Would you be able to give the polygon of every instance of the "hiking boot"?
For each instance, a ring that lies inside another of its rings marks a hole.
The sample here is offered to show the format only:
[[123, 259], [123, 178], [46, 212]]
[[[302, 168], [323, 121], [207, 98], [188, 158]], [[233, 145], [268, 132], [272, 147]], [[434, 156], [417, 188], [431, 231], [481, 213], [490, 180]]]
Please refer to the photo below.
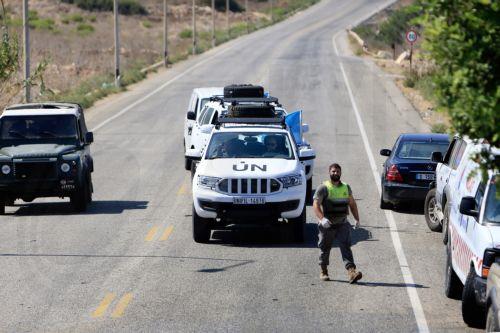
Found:
[[362, 278], [362, 273], [357, 271], [356, 270], [354, 267], [350, 267], [348, 270], [349, 283], [352, 284], [356, 282]]
[[330, 279], [328, 275], [328, 273], [327, 266], [321, 266], [320, 280], [321, 279], [323, 281], [329, 281]]

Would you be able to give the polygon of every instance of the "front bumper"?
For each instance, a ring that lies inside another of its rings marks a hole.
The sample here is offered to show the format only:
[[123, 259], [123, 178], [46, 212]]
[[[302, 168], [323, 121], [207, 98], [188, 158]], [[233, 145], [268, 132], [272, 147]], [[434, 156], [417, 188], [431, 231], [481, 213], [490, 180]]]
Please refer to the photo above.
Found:
[[6, 197], [17, 198], [29, 197], [33, 198], [40, 197], [61, 197], [68, 196], [77, 190], [78, 186], [77, 182], [72, 179], [50, 179], [52, 180], [29, 181], [21, 181], [17, 180], [13, 181], [0, 183], [0, 194]]
[[474, 277], [474, 282], [473, 284], [476, 302], [479, 306], [484, 307], [486, 307], [487, 295], [486, 296], [487, 288], [487, 279], [483, 278], [479, 276]]
[[399, 183], [383, 183], [383, 197], [384, 201], [396, 204], [401, 202], [416, 201], [414, 200], [421, 201], [425, 200], [425, 198], [429, 190], [428, 186], [424, 187], [418, 186]]
[[[196, 212], [200, 217], [207, 218], [211, 218], [230, 219], [236, 222], [245, 223], [251, 221], [251, 224], [265, 220], [283, 218], [287, 219], [300, 217], [305, 203], [305, 193], [306, 191], [305, 184], [294, 188], [284, 189], [278, 193], [268, 195], [264, 195], [266, 202], [265, 204], [255, 204], [241, 205], [233, 204], [233, 196], [224, 194], [196, 186], [193, 189], [193, 201]], [[236, 197], [243, 197], [241, 195]]]

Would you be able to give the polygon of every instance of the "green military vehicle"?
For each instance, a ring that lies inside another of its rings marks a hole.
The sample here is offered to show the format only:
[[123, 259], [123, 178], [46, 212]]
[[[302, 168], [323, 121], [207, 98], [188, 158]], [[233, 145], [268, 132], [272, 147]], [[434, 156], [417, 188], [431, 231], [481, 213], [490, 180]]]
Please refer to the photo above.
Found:
[[30, 202], [39, 197], [52, 197], [69, 198], [76, 211], [85, 211], [92, 200], [93, 189], [91, 175], [93, 171], [93, 161], [90, 151], [90, 145], [93, 141], [93, 133], [88, 131], [86, 126], [82, 107], [77, 104], [67, 103], [51, 103], [23, 104], [13, 105], [5, 109], [0, 117], [0, 214], [5, 214], [5, 206], [14, 204], [15, 199], [21, 199], [26, 202]]

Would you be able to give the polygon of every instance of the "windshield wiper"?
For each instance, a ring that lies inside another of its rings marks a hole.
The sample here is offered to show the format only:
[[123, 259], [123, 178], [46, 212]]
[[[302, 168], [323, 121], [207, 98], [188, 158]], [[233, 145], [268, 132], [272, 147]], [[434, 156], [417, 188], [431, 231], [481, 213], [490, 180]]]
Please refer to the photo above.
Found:
[[53, 137], [57, 137], [57, 135], [55, 133], [45, 130], [43, 131], [38, 132], [38, 135], [41, 135]]
[[25, 138], [27, 137], [23, 134], [17, 131], [11, 130], [8, 132], [10, 137], [11, 136], [12, 136], [20, 138]]

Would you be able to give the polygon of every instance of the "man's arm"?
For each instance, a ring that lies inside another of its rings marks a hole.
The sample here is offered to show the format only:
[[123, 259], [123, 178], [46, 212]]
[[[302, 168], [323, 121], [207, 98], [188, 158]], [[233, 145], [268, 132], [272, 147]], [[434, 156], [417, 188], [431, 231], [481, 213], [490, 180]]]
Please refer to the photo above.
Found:
[[315, 214], [319, 221], [320, 221], [324, 218], [324, 214], [322, 210], [321, 203], [320, 205], [319, 199], [314, 199], [313, 204], [313, 209]]
[[360, 226], [359, 225], [359, 215], [357, 205], [351, 193], [349, 196], [349, 207], [353, 216], [356, 221], [356, 227]]

